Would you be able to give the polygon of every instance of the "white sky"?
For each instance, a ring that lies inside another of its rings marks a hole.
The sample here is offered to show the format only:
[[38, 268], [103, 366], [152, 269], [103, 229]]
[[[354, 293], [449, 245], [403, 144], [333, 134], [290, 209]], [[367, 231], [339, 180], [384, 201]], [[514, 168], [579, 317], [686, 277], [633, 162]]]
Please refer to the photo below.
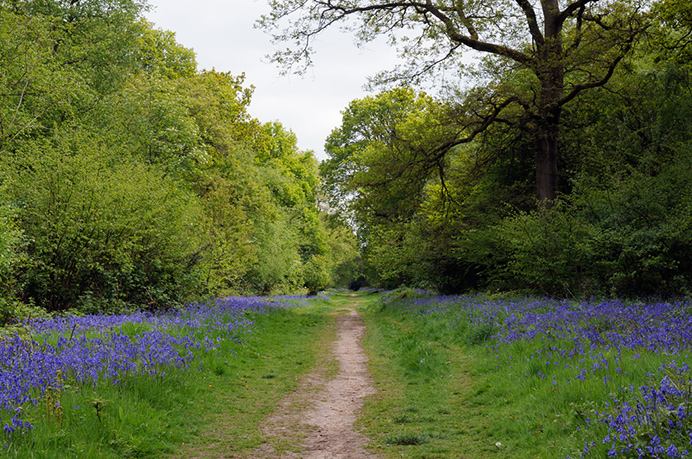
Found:
[[246, 74], [245, 86], [254, 85], [255, 89], [249, 114], [263, 122], [276, 120], [295, 133], [301, 150], [313, 150], [319, 159], [326, 159], [323, 149], [325, 139], [332, 130], [341, 124], [341, 111], [353, 100], [369, 94], [362, 89], [368, 77], [375, 75], [378, 71], [392, 69], [396, 62], [396, 53], [383, 43], [370, 45], [365, 49], [359, 49], [354, 45], [353, 38], [334, 29], [321, 36], [315, 46], [314, 67], [304, 76], [282, 76], [275, 64], [269, 63], [265, 56], [278, 49], [271, 42], [271, 36], [253, 26], [260, 15], [269, 11], [268, 0], [149, 0], [153, 10], [146, 17], [158, 28], [173, 31], [179, 44], [195, 50], [199, 69], [230, 71], [233, 75]]

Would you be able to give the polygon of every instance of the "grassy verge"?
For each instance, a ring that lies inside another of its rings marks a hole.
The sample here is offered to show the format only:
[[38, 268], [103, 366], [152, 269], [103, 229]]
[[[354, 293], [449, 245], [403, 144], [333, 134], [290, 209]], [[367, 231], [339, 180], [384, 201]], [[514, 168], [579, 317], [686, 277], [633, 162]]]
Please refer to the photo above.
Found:
[[181, 445], [172, 457], [234, 457], [235, 452], [242, 458], [243, 453], [259, 447], [265, 440], [259, 427], [261, 422], [274, 411], [278, 402], [294, 389], [302, 376], [313, 369], [320, 354], [321, 342], [330, 340], [333, 335], [332, 321], [324, 313], [314, 310], [288, 311], [281, 317], [267, 317], [258, 324], [261, 330], [250, 337], [244, 345], [235, 347], [233, 359], [215, 368], [196, 383], [197, 388], [202, 388], [194, 414], [201, 422], [198, 429], [188, 437], [185, 445]]
[[381, 311], [377, 305], [361, 310], [369, 330], [364, 345], [370, 358], [370, 368], [378, 393], [365, 405], [359, 425], [372, 440], [371, 448], [384, 458], [452, 458], [487, 457], [498, 453], [495, 420], [488, 416], [487, 412], [470, 400], [473, 392], [472, 375], [477, 359], [458, 344], [459, 336], [443, 321], [427, 320], [423, 322], [413, 317], [390, 311]]
[[[521, 322], [513, 315], [520, 312], [509, 303], [458, 303], [429, 301], [425, 304], [410, 299], [383, 304], [374, 302], [362, 309], [369, 330], [365, 343], [378, 393], [366, 404], [359, 425], [371, 439], [371, 448], [384, 458], [475, 458], [498, 457], [516, 458], [619, 457], [685, 457], [690, 421], [686, 408], [692, 405], [692, 384], [687, 373], [688, 349], [686, 309], [671, 307], [669, 316], [660, 312], [668, 306], [617, 305], [613, 307], [581, 304], [562, 310], [560, 304], [537, 301], [523, 314], [532, 321]], [[519, 324], [512, 333], [525, 334], [523, 339], [499, 340], [497, 331], [508, 324]], [[628, 434], [620, 425], [631, 416], [637, 419]], [[567, 324], [567, 312], [588, 317]], [[646, 310], [650, 320], [625, 319]], [[506, 316], [499, 316], [489, 309], [499, 306]], [[649, 327], [657, 332], [654, 336], [645, 335]], [[659, 399], [646, 405], [656, 392]]]
[[242, 336], [240, 341], [227, 340], [211, 351], [196, 349], [197, 357], [191, 366], [184, 370], [173, 368], [156, 377], [141, 375], [125, 377], [119, 384], [76, 385], [68, 381], [60, 392], [50, 389], [39, 397], [39, 403], [26, 405], [23, 418], [33, 425], [34, 429], [19, 435], [5, 435], [6, 446], [0, 456], [18, 458], [65, 458], [188, 457], [191, 451], [198, 457], [220, 457], [222, 451], [243, 451], [257, 447], [263, 441], [258, 425], [274, 408], [277, 401], [294, 388], [299, 377], [313, 367], [320, 352], [318, 342], [333, 332], [330, 318], [323, 313], [330, 308], [328, 301], [316, 301], [309, 307], [252, 315], [256, 330]]

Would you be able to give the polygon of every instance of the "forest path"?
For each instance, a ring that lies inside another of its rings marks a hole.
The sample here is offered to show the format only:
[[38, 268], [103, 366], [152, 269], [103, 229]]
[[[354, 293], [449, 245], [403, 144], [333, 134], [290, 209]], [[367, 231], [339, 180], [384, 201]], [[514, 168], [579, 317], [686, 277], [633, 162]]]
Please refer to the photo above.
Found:
[[[336, 319], [338, 336], [330, 352], [325, 351], [325, 363], [303, 378], [297, 391], [282, 400], [274, 414], [267, 419], [262, 428], [269, 441], [247, 456], [258, 458], [344, 459], [368, 459], [377, 457], [364, 449], [367, 439], [354, 429], [354, 423], [366, 397], [375, 393], [367, 371], [367, 358], [361, 346], [361, 341], [365, 333], [365, 325], [357, 310], [348, 309], [346, 315], [342, 309]], [[338, 370], [333, 378], [329, 379], [326, 362], [333, 359], [338, 363]], [[299, 436], [305, 436], [301, 445], [293, 444]]]

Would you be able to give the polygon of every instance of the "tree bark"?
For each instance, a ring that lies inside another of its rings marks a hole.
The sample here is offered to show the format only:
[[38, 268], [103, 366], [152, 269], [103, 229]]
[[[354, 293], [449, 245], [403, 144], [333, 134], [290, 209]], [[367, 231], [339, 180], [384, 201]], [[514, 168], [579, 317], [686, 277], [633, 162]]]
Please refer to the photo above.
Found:
[[537, 197], [540, 204], [546, 208], [551, 208], [557, 197], [558, 187], [558, 123], [540, 123], [535, 134], [535, 156]]
[[538, 100], [535, 139], [536, 186], [539, 206], [550, 209], [557, 198], [558, 188], [558, 163], [559, 151], [558, 144], [561, 113], [561, 103], [564, 96], [564, 55], [559, 5], [557, 0], [542, 0], [544, 19], [544, 41], [538, 44], [538, 66], [535, 71], [541, 83], [540, 95]]

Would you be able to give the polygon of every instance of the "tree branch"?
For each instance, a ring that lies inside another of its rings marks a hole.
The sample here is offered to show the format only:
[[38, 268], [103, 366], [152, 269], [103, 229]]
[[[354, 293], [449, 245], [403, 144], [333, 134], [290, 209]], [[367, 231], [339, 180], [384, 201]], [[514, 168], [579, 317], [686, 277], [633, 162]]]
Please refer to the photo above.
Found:
[[391, 14], [397, 10], [404, 12], [409, 9], [413, 9], [420, 14], [428, 13], [436, 18], [444, 27], [447, 35], [451, 41], [464, 45], [474, 50], [488, 53], [508, 58], [527, 66], [532, 66], [534, 62], [531, 56], [506, 46], [480, 40], [477, 33], [466, 16], [460, 17], [470, 35], [465, 35], [457, 28], [452, 19], [439, 8], [433, 4], [432, 0], [425, 0], [425, 3], [414, 1], [401, 1], [381, 3], [371, 5], [347, 7], [333, 4], [332, 0], [318, 0], [314, 2], [329, 11], [339, 13], [334, 17], [330, 18], [325, 22], [319, 21], [316, 28], [302, 35], [307, 38], [322, 31], [331, 25], [349, 16], [376, 11], [385, 11]]
[[589, 3], [593, 3], [599, 0], [579, 0], [569, 5], [559, 14], [558, 19], [558, 23], [561, 25], [576, 11], [586, 7]]
[[573, 42], [565, 52], [565, 55], [569, 55], [578, 48], [581, 44], [583, 36], [582, 32], [583, 26], [583, 22], [585, 10], [585, 6], [582, 6], [579, 10], [577, 17], [577, 21], [575, 33], [575, 38]]
[[541, 45], [544, 43], [544, 37], [539, 28], [535, 12], [532, 6], [528, 0], [515, 0], [518, 5], [522, 8], [526, 17], [529, 30], [535, 42]]
[[425, 9], [439, 20], [445, 27], [448, 37], [453, 41], [464, 45], [477, 51], [485, 52], [508, 58], [527, 66], [532, 66], [533, 60], [530, 56], [506, 46], [496, 44], [482, 41], [478, 39], [464, 35], [456, 28], [452, 20], [439, 9], [433, 5], [431, 0], [426, 0]]
[[611, 63], [605, 75], [599, 80], [573, 86], [570, 92], [557, 103], [561, 106], [563, 106], [577, 97], [582, 91], [602, 86], [606, 84], [613, 75], [615, 70], [621, 61], [629, 52], [632, 48], [634, 39], [636, 35], [632, 34], [629, 42], [625, 45], [620, 53]]
[[461, 22], [468, 31], [469, 35], [472, 39], [478, 40], [478, 34], [472, 22], [468, 17], [463, 9], [461, 1], [458, 1], [456, 6], [454, 10], [457, 14]]

